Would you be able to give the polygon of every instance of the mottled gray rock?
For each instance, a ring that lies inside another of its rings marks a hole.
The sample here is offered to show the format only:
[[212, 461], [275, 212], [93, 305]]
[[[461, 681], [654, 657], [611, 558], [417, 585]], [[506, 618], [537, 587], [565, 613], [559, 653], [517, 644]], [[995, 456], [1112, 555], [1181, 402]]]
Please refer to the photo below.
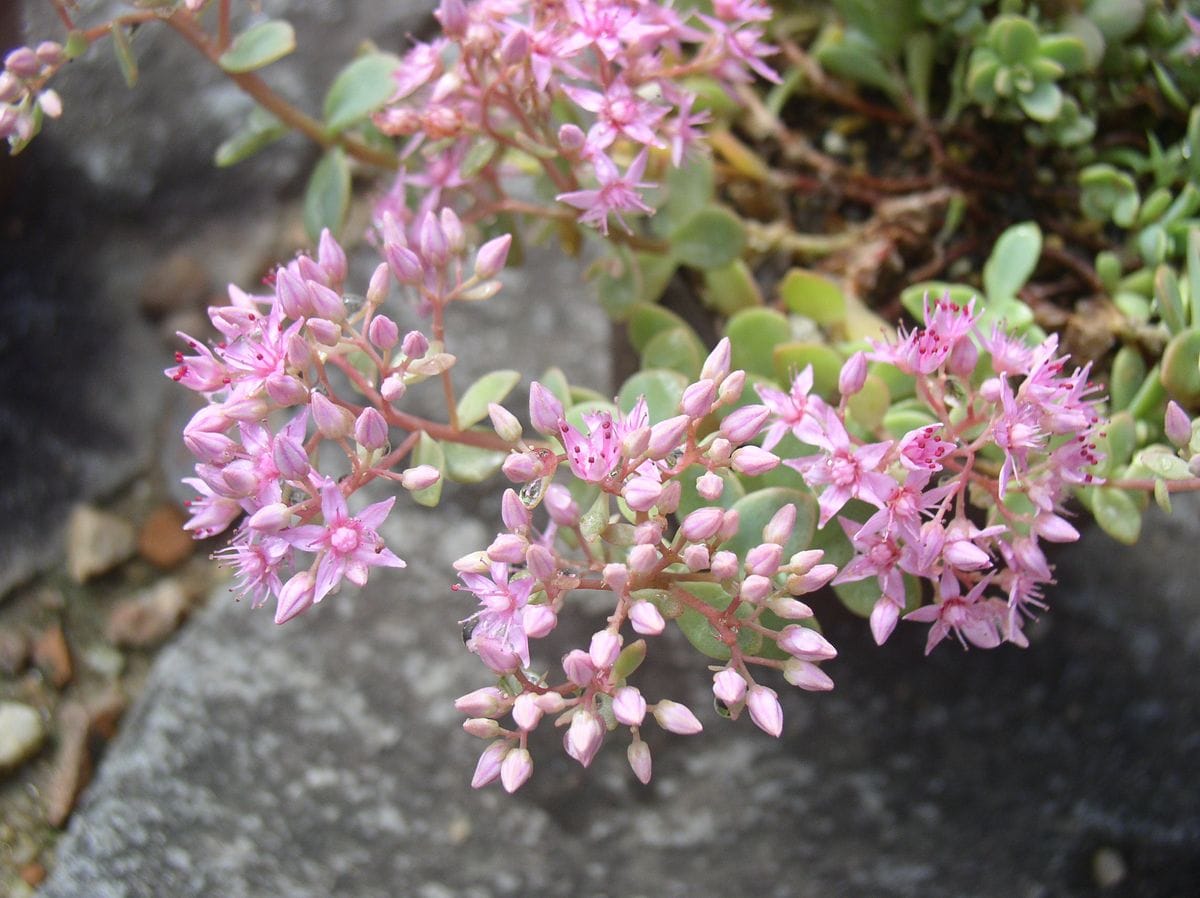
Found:
[[[46, 898], [161, 896], [591, 896], [1080, 896], [1098, 894], [1093, 859], [1102, 852], [1106, 878], [1119, 864], [1124, 877], [1104, 895], [1182, 896], [1200, 880], [1200, 797], [1195, 789], [1200, 703], [1194, 680], [1200, 625], [1195, 589], [1200, 506], [1186, 502], [1170, 522], [1155, 518], [1139, 551], [1116, 547], [1096, 531], [1063, 557], [1053, 608], [1028, 651], [962, 652], [948, 645], [922, 660], [923, 633], [905, 626], [885, 649], [874, 650], [863, 622], [828, 612], [827, 629], [843, 656], [828, 666], [839, 687], [828, 696], [785, 692], [785, 738], [771, 741], [748, 723], [720, 721], [712, 710], [703, 663], [674, 643], [654, 665], [651, 692], [694, 704], [707, 730], [695, 738], [666, 737], [650, 727], [656, 778], [644, 789], [627, 773], [622, 746], [611, 741], [587, 773], [563, 756], [556, 733], [536, 733], [534, 779], [515, 797], [466, 786], [480, 744], [461, 733], [450, 701], [482, 681], [455, 624], [471, 606], [447, 589], [446, 563], [488, 538], [492, 501], [478, 515], [460, 502], [432, 514], [406, 513], [394, 523], [415, 562], [407, 573], [375, 579], [364, 594], [331, 597], [318, 611], [280, 629], [263, 613], [220, 601], [165, 654], [62, 844]], [[597, 621], [575, 620], [567, 636], [581, 641]]]

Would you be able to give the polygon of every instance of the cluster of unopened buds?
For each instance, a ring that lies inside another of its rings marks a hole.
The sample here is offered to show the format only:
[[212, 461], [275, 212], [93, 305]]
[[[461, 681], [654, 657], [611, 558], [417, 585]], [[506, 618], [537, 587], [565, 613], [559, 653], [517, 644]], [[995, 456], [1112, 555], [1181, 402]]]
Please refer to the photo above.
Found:
[[[196, 476], [185, 481], [198, 491], [186, 528], [201, 538], [221, 533], [244, 516], [228, 547], [216, 554], [235, 569], [238, 590], [257, 606], [276, 596], [276, 622], [287, 621], [336, 590], [343, 579], [362, 587], [372, 566], [402, 567], [405, 563], [386, 547], [378, 531], [396, 499], [388, 498], [351, 515], [346, 498], [375, 479], [390, 480], [411, 491], [428, 489], [440, 478], [439, 470], [426, 464], [395, 470], [412, 451], [422, 432], [447, 428], [405, 413], [399, 405], [410, 385], [446, 374], [455, 361], [440, 343], [415, 330], [402, 336], [396, 323], [382, 311], [393, 276], [432, 311], [435, 332], [440, 335], [443, 311], [449, 302], [494, 295], [511, 240], [503, 236], [481, 247], [468, 274], [463, 228], [452, 210], [426, 214], [406, 233], [389, 220], [383, 234], [386, 262], [376, 267], [364, 299], [346, 294], [347, 259], [340, 245], [325, 231], [315, 258], [304, 254], [273, 272], [269, 296], [252, 295], [230, 286], [230, 305], [210, 308], [210, 320], [223, 339], [212, 347], [181, 333], [189, 347], [165, 373], [209, 400], [184, 429], [184, 443], [197, 459]], [[397, 428], [408, 433], [394, 448], [391, 437]]]
[[34, 48], [21, 46], [8, 53], [4, 61], [4, 68], [0, 75], [0, 136], [15, 147], [28, 142], [38, 131], [43, 116], [58, 118], [62, 112], [62, 102], [57, 92], [44, 86], [47, 80], [66, 60], [63, 46], [53, 41], [43, 41]]
[[[682, 85], [690, 76], [708, 76], [727, 89], [752, 80], [754, 73], [778, 82], [778, 75], [762, 60], [776, 51], [763, 41], [763, 22], [772, 16], [769, 6], [750, 0], [716, 0], [712, 15], [687, 13], [657, 2], [626, 3], [619, 0], [567, 0], [557, 3], [499, 0], [443, 0], [438, 13], [443, 36], [410, 49], [396, 75], [397, 89], [388, 106], [373, 117], [382, 133], [408, 139], [400, 155], [406, 167], [380, 208], [401, 216], [407, 204], [407, 186], [419, 187], [424, 210], [445, 201], [448, 190], [471, 198], [483, 211], [507, 208], [506, 180], [495, 175], [505, 147], [536, 158], [558, 191], [557, 199], [579, 210], [579, 220], [607, 234], [610, 215], [628, 230], [624, 215], [651, 212], [643, 191], [656, 185], [644, 179], [649, 149], [663, 150], [678, 167], [710, 116], [693, 108], [698, 97]], [[631, 156], [623, 172], [615, 158]]]
[[[808, 623], [813, 611], [798, 598], [827, 584], [838, 571], [815, 549], [786, 554], [798, 515], [795, 504], [783, 504], [741, 555], [727, 547], [743, 528], [737, 510], [714, 504], [679, 513], [684, 477], [694, 478], [694, 490], [703, 501], [717, 503], [725, 487], [724, 471], [752, 478], [778, 467], [781, 458], [751, 442], [769, 417], [765, 405], [734, 408], [714, 431], [705, 430], [711, 414], [740, 397], [746, 374], [731, 370], [728, 338], [712, 351], [697, 381], [685, 389], [676, 415], [651, 425], [643, 398], [624, 415], [600, 410], [583, 415], [584, 432], [568, 422], [561, 402], [541, 384], [531, 386], [530, 419], [536, 431], [562, 444], [562, 454], [540, 446], [510, 455], [503, 470], [523, 488], [506, 490], [501, 508], [505, 528], [487, 549], [457, 562], [463, 587], [475, 594], [482, 607], [467, 620], [468, 645], [501, 681], [460, 698], [456, 707], [470, 716], [465, 729], [492, 742], [480, 759], [473, 782], [478, 787], [498, 778], [509, 792], [521, 786], [533, 771], [527, 738], [547, 714], [565, 727], [564, 748], [571, 757], [588, 767], [608, 732], [624, 727], [629, 731], [628, 762], [643, 783], [651, 779], [651, 752], [639, 734], [648, 713], [667, 731], [684, 735], [700, 732], [701, 722], [689, 708], [668, 698], [648, 698], [629, 681], [647, 651], [646, 637], [659, 637], [670, 619], [699, 614], [728, 660], [714, 670], [713, 694], [732, 718], [746, 710], [760, 729], [779, 737], [784, 714], [774, 689], [756, 680], [754, 671], [781, 671], [788, 683], [819, 692], [834, 685], [818, 664], [836, 656], [833, 646]], [[562, 679], [556, 682], [531, 668], [530, 640], [550, 635], [570, 596], [584, 590], [612, 593], [613, 606], [604, 628], [561, 658]], [[554, 475], [562, 469], [592, 498], [585, 508]], [[511, 714], [513, 725], [506, 729], [499, 720]], [[493, 409], [494, 420], [508, 413]]]

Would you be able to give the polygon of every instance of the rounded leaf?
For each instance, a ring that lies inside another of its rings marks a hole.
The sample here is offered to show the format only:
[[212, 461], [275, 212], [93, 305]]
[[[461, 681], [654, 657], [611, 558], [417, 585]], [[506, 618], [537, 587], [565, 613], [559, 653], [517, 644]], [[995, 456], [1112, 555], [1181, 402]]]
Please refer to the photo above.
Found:
[[235, 37], [229, 48], [219, 58], [218, 63], [223, 70], [233, 73], [243, 73], [257, 70], [291, 53], [296, 47], [294, 28], [284, 20], [270, 20], [251, 27]]
[[708, 206], [692, 216], [671, 234], [672, 253], [679, 262], [700, 269], [719, 268], [730, 264], [739, 257], [745, 244], [745, 230], [739, 218], [728, 210], [718, 206]]
[[488, 404], [502, 402], [520, 380], [520, 372], [503, 368], [486, 374], [473, 383], [462, 395], [457, 404], [457, 418], [460, 428], [467, 428], [488, 416]]
[[359, 57], [344, 67], [334, 80], [324, 100], [323, 111], [327, 127], [331, 133], [338, 133], [363, 120], [381, 108], [396, 91], [395, 74], [401, 64], [401, 60], [393, 54], [374, 52]]

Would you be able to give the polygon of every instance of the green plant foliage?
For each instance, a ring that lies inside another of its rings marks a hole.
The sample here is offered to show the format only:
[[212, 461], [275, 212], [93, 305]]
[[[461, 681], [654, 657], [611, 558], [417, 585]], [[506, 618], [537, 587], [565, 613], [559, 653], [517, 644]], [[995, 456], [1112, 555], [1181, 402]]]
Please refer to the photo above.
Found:
[[282, 20], [270, 20], [253, 26], [235, 37], [229, 48], [218, 59], [219, 64], [226, 72], [243, 73], [258, 70], [291, 53], [296, 47], [295, 33], [290, 23]]
[[334, 80], [324, 100], [323, 110], [327, 129], [332, 133], [339, 133], [360, 122], [382, 107], [395, 92], [395, 75], [401, 64], [401, 60], [392, 54], [373, 52], [357, 58], [344, 67]]
[[336, 235], [341, 229], [345, 221], [349, 206], [351, 186], [349, 166], [345, 154], [340, 147], [333, 147], [319, 160], [310, 177], [304, 199], [304, 221], [306, 230], [311, 240], [316, 241], [323, 229], [327, 228]]
[[423, 489], [413, 491], [409, 494], [417, 504], [427, 507], [436, 507], [440, 500], [447, 467], [443, 446], [436, 440], [423, 431], [412, 456], [414, 466], [425, 465], [430, 465], [437, 469], [443, 476], [432, 485]]
[[844, 319], [846, 311], [846, 301], [840, 286], [828, 278], [814, 272], [799, 268], [792, 268], [782, 279], [779, 286], [780, 297], [784, 305], [789, 311], [809, 318], [821, 325], [834, 324]]
[[472, 384], [462, 395], [457, 403], [456, 416], [460, 427], [467, 428], [487, 417], [489, 403], [500, 403], [520, 381], [520, 372], [513, 370], [496, 370], [483, 376]]
[[775, 377], [774, 354], [775, 346], [790, 339], [791, 329], [785, 316], [773, 310], [762, 308], [744, 310], [734, 315], [728, 322], [726, 333], [731, 342], [732, 366], [768, 378]]

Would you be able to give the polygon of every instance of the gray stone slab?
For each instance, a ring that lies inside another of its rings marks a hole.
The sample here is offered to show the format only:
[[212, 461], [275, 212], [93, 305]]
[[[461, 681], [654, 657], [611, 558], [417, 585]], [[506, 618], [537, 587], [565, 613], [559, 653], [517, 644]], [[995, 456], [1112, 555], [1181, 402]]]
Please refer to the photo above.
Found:
[[[468, 497], [438, 512], [397, 517], [413, 567], [373, 582], [364, 594], [331, 597], [317, 612], [279, 629], [262, 613], [220, 600], [165, 653], [60, 847], [45, 898], [164, 896], [526, 896], [531, 895], [620, 896], [1080, 896], [1098, 894], [1092, 873], [1097, 853], [1124, 866], [1123, 882], [1103, 895], [1186, 895], [1200, 879], [1200, 809], [1195, 760], [1200, 741], [1200, 700], [1193, 681], [1200, 631], [1197, 595], [1200, 506], [1186, 502], [1179, 518], [1154, 523], [1139, 551], [1114, 546], [1096, 531], [1063, 556], [1053, 608], [1028, 651], [962, 652], [948, 644], [923, 661], [921, 632], [907, 627], [884, 650], [874, 650], [861, 622], [831, 613], [826, 627], [844, 654], [828, 667], [839, 687], [826, 696], [785, 693], [786, 734], [779, 742], [712, 712], [703, 663], [674, 642], [659, 654], [650, 691], [694, 703], [707, 731], [689, 739], [652, 734], [656, 774], [650, 788], [640, 787], [625, 770], [622, 746], [607, 744], [589, 772], [566, 760], [554, 734], [537, 734], [534, 779], [515, 797], [467, 787], [478, 743], [460, 732], [451, 700], [481, 682], [455, 624], [471, 606], [449, 591], [445, 565], [491, 532]], [[565, 635], [581, 640], [596, 622], [577, 620]]]

